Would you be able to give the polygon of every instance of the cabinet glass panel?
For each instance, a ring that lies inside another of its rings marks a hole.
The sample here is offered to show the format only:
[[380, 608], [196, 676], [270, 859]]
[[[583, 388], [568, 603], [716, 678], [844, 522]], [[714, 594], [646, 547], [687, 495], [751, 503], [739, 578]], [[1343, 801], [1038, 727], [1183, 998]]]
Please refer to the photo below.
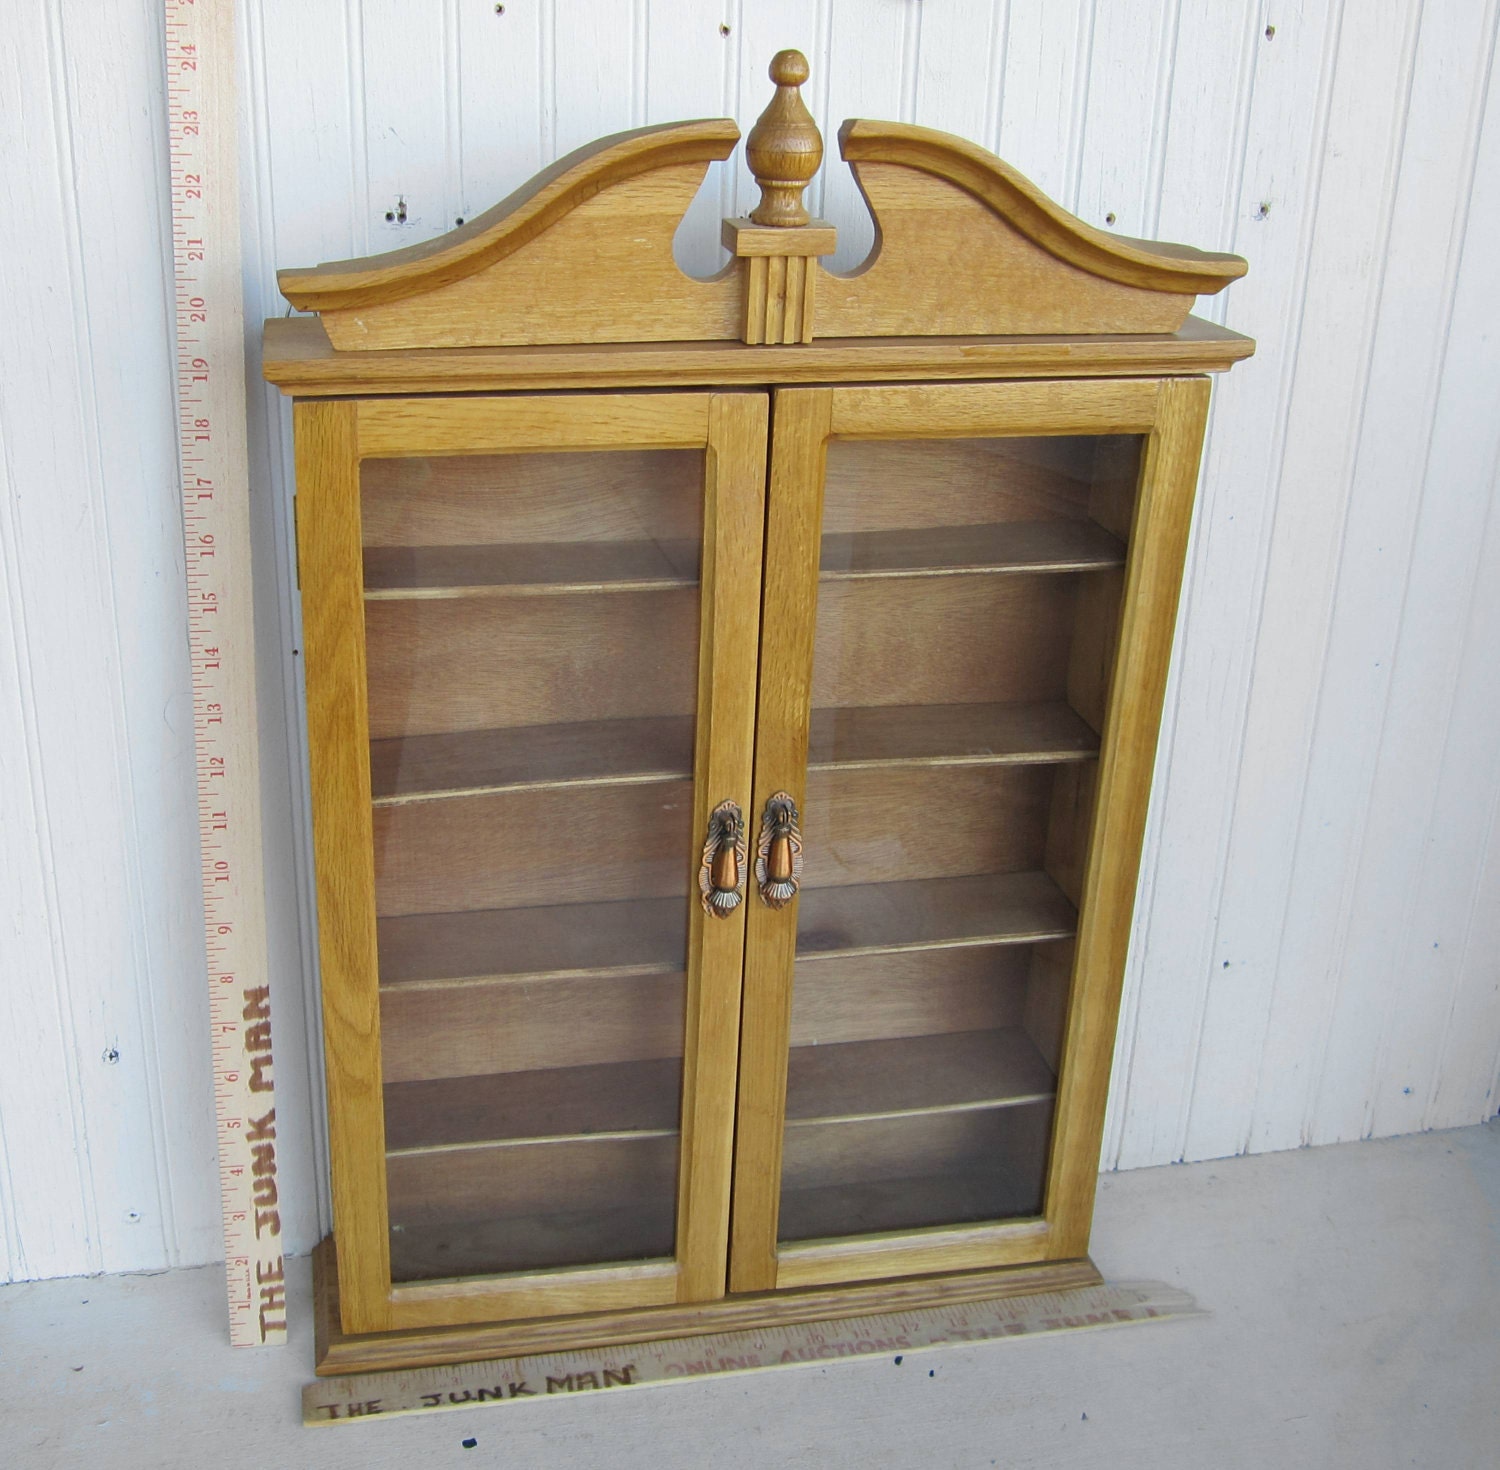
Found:
[[789, 1241], [1039, 1216], [1041, 1212], [1081, 879], [1139, 462], [1137, 437], [1048, 437], [1020, 439], [832, 442], [828, 449], [789, 1070], [779, 1237]]
[[364, 460], [360, 473], [391, 1265], [394, 1282], [671, 1257], [674, 1249], [690, 876], [693, 872], [692, 793], [704, 456], [700, 450], [615, 451]]

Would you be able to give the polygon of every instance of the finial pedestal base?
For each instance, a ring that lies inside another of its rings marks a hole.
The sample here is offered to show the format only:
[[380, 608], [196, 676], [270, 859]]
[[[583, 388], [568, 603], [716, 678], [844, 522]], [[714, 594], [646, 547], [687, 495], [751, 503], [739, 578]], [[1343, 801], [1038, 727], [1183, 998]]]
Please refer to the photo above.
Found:
[[745, 315], [742, 339], [748, 344], [799, 344], [813, 341], [815, 284], [818, 275], [817, 258], [833, 254], [836, 247], [836, 228], [822, 220], [810, 220], [807, 225], [792, 227], [760, 226], [745, 218], [725, 220], [722, 233], [723, 243], [734, 255], [748, 260]]

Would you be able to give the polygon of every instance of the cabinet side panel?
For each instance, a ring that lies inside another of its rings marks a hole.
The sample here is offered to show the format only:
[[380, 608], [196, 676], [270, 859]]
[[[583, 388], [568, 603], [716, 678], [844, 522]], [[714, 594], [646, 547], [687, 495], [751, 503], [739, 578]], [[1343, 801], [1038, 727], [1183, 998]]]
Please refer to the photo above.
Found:
[[303, 597], [304, 648], [331, 1166], [343, 1328], [351, 1333], [388, 1329], [389, 1265], [379, 1031], [379, 1016], [355, 407], [352, 403], [298, 403], [295, 412], [299, 568]]
[[1157, 420], [1147, 439], [1130, 545], [1117, 653], [1099, 763], [1099, 790], [1084, 878], [1073, 993], [1068, 1015], [1048, 1190], [1048, 1216], [1054, 1227], [1049, 1252], [1060, 1259], [1083, 1254], [1087, 1248], [1117, 1019], [1164, 693], [1209, 398], [1207, 378], [1162, 381]]

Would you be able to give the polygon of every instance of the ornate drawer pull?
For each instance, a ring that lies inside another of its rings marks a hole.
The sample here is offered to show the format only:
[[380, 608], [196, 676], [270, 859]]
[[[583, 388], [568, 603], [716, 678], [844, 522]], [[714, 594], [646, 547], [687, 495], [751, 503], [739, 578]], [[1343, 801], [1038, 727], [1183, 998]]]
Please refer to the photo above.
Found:
[[711, 915], [726, 917], [742, 903], [748, 844], [742, 811], [733, 801], [719, 803], [710, 815], [699, 876], [699, 885], [704, 908]]
[[802, 845], [798, 810], [792, 797], [787, 792], [777, 792], [769, 798], [764, 809], [757, 851], [756, 876], [762, 899], [772, 909], [784, 908], [795, 896], [799, 887], [802, 868]]

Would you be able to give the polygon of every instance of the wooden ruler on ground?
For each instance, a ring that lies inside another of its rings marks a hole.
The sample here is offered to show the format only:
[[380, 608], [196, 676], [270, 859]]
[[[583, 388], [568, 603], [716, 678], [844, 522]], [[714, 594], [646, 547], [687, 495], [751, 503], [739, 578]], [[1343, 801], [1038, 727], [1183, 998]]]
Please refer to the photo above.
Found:
[[175, 284], [177, 392], [206, 948], [212, 1030], [212, 1057], [231, 1338], [235, 1345], [281, 1343], [286, 1337], [285, 1283], [281, 1251], [260, 804], [251, 577], [233, 0], [164, 0]]
[[[641, 1387], [704, 1377], [881, 1357], [898, 1370], [906, 1367], [907, 1356], [926, 1349], [1086, 1328], [1114, 1326], [1203, 1314], [1188, 1293], [1158, 1282], [1123, 1282], [893, 1314], [658, 1341], [588, 1351], [541, 1355], [422, 1369], [322, 1379], [303, 1388], [303, 1418], [306, 1425], [367, 1422], [380, 1417], [514, 1404], [588, 1392]], [[930, 1371], [913, 1364], [910, 1371]]]

